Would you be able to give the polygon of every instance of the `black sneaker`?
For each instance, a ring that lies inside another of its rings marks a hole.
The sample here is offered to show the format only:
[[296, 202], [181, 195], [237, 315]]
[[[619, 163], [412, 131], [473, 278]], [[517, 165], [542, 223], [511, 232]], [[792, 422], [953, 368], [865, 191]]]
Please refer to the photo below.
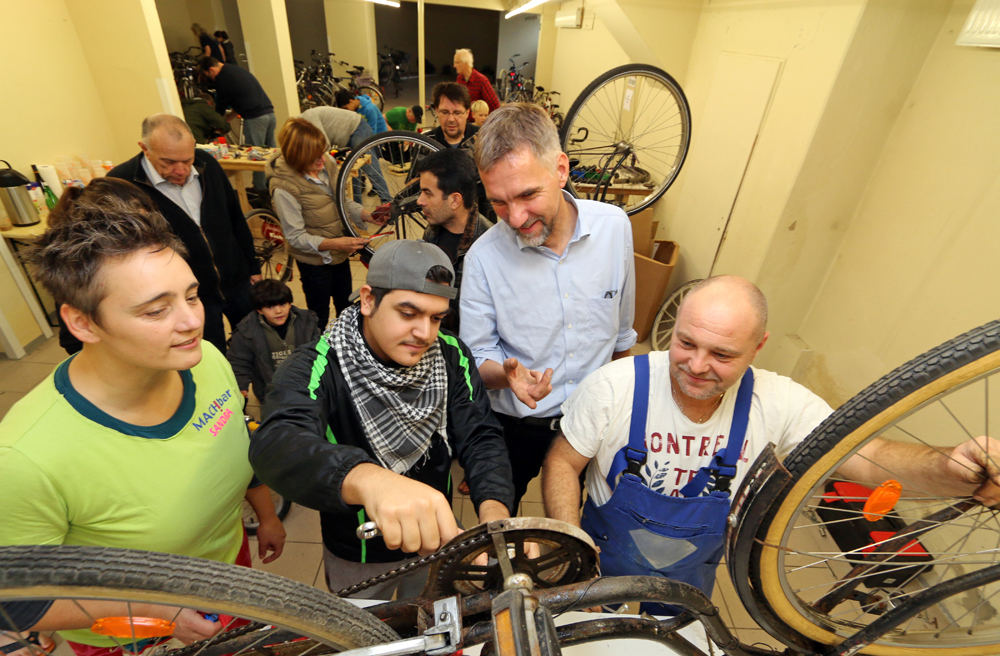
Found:
[[371, 189], [367, 192], [367, 196], [372, 197], [374, 197], [378, 195], [375, 189]]

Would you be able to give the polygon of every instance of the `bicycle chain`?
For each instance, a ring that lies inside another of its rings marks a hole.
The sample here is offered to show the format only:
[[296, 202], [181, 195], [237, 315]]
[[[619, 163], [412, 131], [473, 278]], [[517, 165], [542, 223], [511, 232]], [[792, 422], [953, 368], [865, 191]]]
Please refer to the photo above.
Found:
[[202, 650], [242, 636], [246, 634], [264, 628], [265, 624], [258, 622], [252, 622], [242, 627], [222, 632], [208, 639], [194, 642], [186, 646], [173, 649], [166, 649], [165, 646], [155, 648], [150, 654], [150, 656], [188, 656], [196, 653]]
[[485, 533], [462, 541], [424, 557], [410, 562], [402, 566], [343, 589], [335, 593], [337, 597], [347, 597], [379, 584], [407, 574], [415, 570], [429, 565], [437, 561], [448, 557], [458, 551], [462, 551], [474, 548], [484, 543], [492, 543], [492, 534]]

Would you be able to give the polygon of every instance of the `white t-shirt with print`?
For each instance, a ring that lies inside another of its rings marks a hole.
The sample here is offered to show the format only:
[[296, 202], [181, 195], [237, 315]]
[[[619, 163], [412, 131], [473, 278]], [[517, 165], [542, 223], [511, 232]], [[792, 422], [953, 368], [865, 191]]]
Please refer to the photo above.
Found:
[[[669, 369], [669, 352], [649, 353], [650, 393], [645, 435], [647, 460], [641, 472], [644, 483], [652, 489], [666, 495], [681, 496], [679, 491], [701, 468], [710, 464], [712, 456], [727, 444], [737, 393], [742, 381], [727, 390], [719, 407], [707, 421], [699, 424], [688, 419], [676, 404], [671, 393]], [[585, 379], [563, 405], [562, 432], [576, 451], [592, 460], [585, 475], [589, 498], [598, 506], [606, 504], [613, 492], [605, 481], [615, 454], [628, 443], [634, 388], [634, 367], [632, 357], [606, 364]], [[775, 444], [778, 457], [784, 459], [796, 445], [833, 411], [827, 403], [807, 389], [788, 378], [769, 371], [753, 368], [755, 380], [748, 429], [731, 489], [735, 491], [759, 453], [771, 442]]]

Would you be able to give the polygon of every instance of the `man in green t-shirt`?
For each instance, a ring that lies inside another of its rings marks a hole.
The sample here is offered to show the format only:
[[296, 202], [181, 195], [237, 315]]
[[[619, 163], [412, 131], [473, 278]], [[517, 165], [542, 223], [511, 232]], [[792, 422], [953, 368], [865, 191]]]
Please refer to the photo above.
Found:
[[391, 130], [403, 130], [414, 131], [421, 122], [423, 115], [423, 108], [419, 105], [415, 105], [410, 107], [397, 106], [385, 112], [384, 116], [388, 125]]
[[[12, 407], [0, 426], [0, 545], [88, 545], [156, 551], [250, 565], [250, 554], [242, 523], [241, 503], [245, 497], [259, 515], [258, 554], [267, 563], [283, 550], [284, 531], [275, 514], [269, 490], [255, 480], [248, 460], [249, 438], [242, 416], [243, 400], [230, 365], [216, 348], [203, 340], [204, 312], [198, 296], [198, 282], [184, 258], [185, 248], [138, 188], [123, 180], [101, 177], [82, 190], [69, 190], [49, 219], [49, 226], [30, 256], [37, 277], [52, 294], [69, 331], [83, 343], [82, 350], [56, 367], [55, 371]], [[77, 654], [92, 654], [94, 648], [115, 648], [118, 642], [89, 630], [94, 618], [80, 613], [74, 601], [41, 602], [26, 630], [60, 630]], [[175, 623], [174, 637], [186, 642], [211, 637], [224, 626], [194, 611], [153, 607]], [[97, 617], [129, 614], [123, 603], [117, 613], [105, 606], [94, 606]]]

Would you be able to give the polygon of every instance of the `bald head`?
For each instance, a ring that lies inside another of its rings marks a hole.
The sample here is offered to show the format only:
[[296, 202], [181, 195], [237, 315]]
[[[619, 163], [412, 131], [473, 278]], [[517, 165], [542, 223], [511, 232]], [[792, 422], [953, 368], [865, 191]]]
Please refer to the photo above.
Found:
[[187, 137], [193, 138], [190, 128], [184, 120], [172, 114], [160, 113], [148, 117], [142, 122], [141, 142], [148, 147], [153, 137], [166, 137], [173, 141], [183, 141]]
[[737, 276], [726, 275], [710, 277], [696, 284], [684, 298], [678, 311], [678, 317], [690, 303], [698, 307], [699, 312], [710, 312], [716, 315], [718, 320], [731, 323], [733, 329], [747, 330], [756, 343], [762, 340], [766, 332], [768, 312], [766, 298], [756, 285], [745, 279]]

